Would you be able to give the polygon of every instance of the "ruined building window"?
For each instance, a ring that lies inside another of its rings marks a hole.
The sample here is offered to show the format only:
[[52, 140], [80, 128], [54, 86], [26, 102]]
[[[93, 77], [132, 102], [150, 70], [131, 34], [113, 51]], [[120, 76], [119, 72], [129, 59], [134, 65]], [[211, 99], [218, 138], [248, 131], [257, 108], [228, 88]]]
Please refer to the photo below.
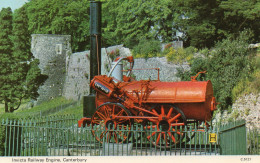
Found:
[[62, 54], [62, 44], [56, 44], [56, 49], [55, 47], [56, 53], [57, 54]]

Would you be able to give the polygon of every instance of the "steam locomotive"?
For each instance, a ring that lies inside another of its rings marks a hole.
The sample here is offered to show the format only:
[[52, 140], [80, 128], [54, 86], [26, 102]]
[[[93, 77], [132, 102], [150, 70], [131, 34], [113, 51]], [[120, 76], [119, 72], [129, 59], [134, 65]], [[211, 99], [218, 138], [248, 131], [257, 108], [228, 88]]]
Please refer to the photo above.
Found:
[[[89, 121], [92, 127], [92, 132], [98, 141], [102, 142], [102, 138], [107, 135], [117, 143], [122, 143], [127, 141], [130, 133], [129, 129], [135, 124], [141, 124], [144, 126], [142, 130], [152, 131], [147, 135], [146, 134], [147, 139], [157, 146], [162, 145], [169, 147], [169, 143], [177, 144], [181, 142], [187, 134], [181, 132], [182, 128], [196, 125], [202, 123], [206, 123], [212, 119], [213, 111], [216, 110], [216, 101], [214, 95], [211, 81], [197, 81], [196, 78], [201, 72], [195, 76], [191, 77], [191, 81], [171, 82], [163, 82], [159, 80], [159, 73], [157, 80], [143, 80], [137, 81], [131, 77], [134, 64], [134, 58], [130, 56], [128, 57], [119, 57], [113, 62], [113, 66], [108, 74], [95, 76], [91, 81], [90, 85], [96, 92], [96, 104], [97, 108], [91, 118], [83, 118], [79, 123], [79, 127], [85, 122]], [[130, 67], [127, 71], [127, 74], [123, 75], [122, 61], [129, 62]], [[98, 134], [97, 130], [107, 129]], [[126, 132], [118, 132], [123, 129]], [[113, 128], [113, 132], [109, 130]]]

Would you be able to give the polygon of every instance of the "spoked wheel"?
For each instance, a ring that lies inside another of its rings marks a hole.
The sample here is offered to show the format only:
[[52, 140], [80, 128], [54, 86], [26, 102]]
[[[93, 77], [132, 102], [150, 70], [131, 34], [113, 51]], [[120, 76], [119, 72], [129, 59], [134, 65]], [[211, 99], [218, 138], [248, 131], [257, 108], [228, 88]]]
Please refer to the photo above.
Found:
[[[130, 136], [130, 129], [132, 122], [130, 118], [126, 118], [132, 114], [122, 105], [118, 103], [106, 103], [99, 106], [96, 111], [92, 117], [91, 121], [92, 129], [92, 134], [95, 136], [96, 140], [102, 143], [104, 142], [111, 143], [122, 143], [126, 141]], [[117, 117], [120, 116], [120, 118]]]
[[170, 148], [170, 147], [181, 143], [185, 137], [185, 133], [181, 131], [183, 131], [186, 124], [186, 119], [183, 112], [180, 109], [173, 105], [162, 104], [155, 107], [151, 109], [152, 112], [158, 115], [158, 119], [151, 119], [153, 118], [147, 119], [151, 122], [151, 125], [146, 126], [147, 132], [147, 138], [151, 143], [159, 148]]

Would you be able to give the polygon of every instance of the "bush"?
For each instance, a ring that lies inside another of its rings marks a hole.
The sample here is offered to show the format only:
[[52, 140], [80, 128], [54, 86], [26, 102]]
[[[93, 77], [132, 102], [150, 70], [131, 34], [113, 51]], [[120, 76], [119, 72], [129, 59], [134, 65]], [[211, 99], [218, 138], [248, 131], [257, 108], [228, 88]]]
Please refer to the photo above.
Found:
[[[197, 80], [211, 80], [212, 84], [213, 84], [214, 94], [217, 100], [221, 104], [217, 105], [223, 110], [227, 108], [232, 105], [232, 91], [235, 86], [239, 83], [241, 79], [245, 79], [249, 77], [249, 76], [253, 71], [252, 63], [249, 58], [250, 54], [248, 48], [249, 43], [248, 42], [249, 38], [246, 32], [242, 32], [238, 38], [234, 39], [229, 38], [217, 43], [214, 49], [209, 52], [209, 54], [205, 54], [206, 58], [195, 58], [192, 63], [190, 71], [186, 72], [182, 70], [178, 70], [178, 74], [182, 80], [186, 80], [190, 79], [190, 76], [196, 75], [200, 71], [207, 71], [207, 75], [200, 75], [201, 77]], [[238, 93], [241, 89], [239, 87]]]
[[165, 48], [164, 52], [163, 53], [166, 57], [168, 62], [171, 62], [177, 64], [182, 64], [183, 62], [187, 62], [191, 63], [193, 59], [194, 53], [198, 52], [197, 51], [197, 49], [192, 47], [189, 47], [185, 49], [183, 48], [174, 49], [174, 47], [168, 47], [170, 48]]
[[151, 40], [143, 39], [141, 40], [140, 40], [139, 44], [133, 48], [133, 56], [136, 58], [147, 58], [145, 59], [158, 56], [159, 53], [160, 55], [161, 49], [161, 45], [160, 41], [155, 40]]
[[[245, 77], [240, 79], [240, 80], [235, 86], [232, 90], [232, 100], [234, 101], [238, 99], [241, 95], [246, 94], [252, 93], [256, 94], [260, 92], [260, 67], [258, 67], [254, 66], [254, 70], [253, 73], [247, 74], [249, 75]], [[259, 59], [252, 59], [252, 61], [259, 61]], [[257, 63], [253, 62], [254, 65]]]
[[6, 131], [5, 133], [5, 128], [4, 127], [0, 125], [0, 156], [4, 156], [4, 149], [5, 135]]

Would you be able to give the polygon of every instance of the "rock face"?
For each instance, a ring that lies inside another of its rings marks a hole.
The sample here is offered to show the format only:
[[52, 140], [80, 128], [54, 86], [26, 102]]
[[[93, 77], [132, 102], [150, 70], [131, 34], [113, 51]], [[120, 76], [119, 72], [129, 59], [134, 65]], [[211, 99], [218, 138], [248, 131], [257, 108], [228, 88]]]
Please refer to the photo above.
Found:
[[159, 73], [159, 77], [161, 81], [179, 81], [180, 79], [176, 76], [177, 72], [177, 68], [181, 68], [188, 69], [190, 68], [188, 64], [187, 63], [181, 64], [174, 64], [168, 63], [166, 58], [164, 57], [160, 57], [162, 58], [155, 57], [157, 58], [151, 58], [145, 59], [141, 58], [135, 59], [135, 64], [133, 69], [149, 69], [147, 70], [134, 70], [133, 73], [137, 80], [142, 80], [140, 79], [147, 80], [150, 78], [151, 80], [155, 80], [158, 79], [158, 71], [154, 69], [150, 69], [153, 68], [158, 68], [160, 69]]
[[68, 99], [80, 100], [83, 95], [87, 95], [89, 91], [89, 70], [90, 72], [89, 65], [89, 61], [88, 57], [90, 53], [89, 51], [83, 51], [85, 52], [74, 53], [66, 58], [66, 77], [63, 92], [63, 96], [67, 98]]
[[[85, 52], [74, 53], [69, 56], [67, 56], [66, 61], [66, 77], [64, 86], [63, 91], [63, 96], [68, 99], [79, 100], [84, 96], [89, 94], [89, 88], [90, 78], [89, 80], [90, 66], [89, 67], [90, 62], [89, 59], [90, 51], [83, 51]], [[101, 75], [108, 74], [108, 73], [110, 69], [110, 65], [112, 61], [108, 54], [112, 51], [114, 51], [118, 48], [120, 56], [126, 56], [131, 55], [130, 50], [126, 48], [121, 45], [116, 45], [118, 46], [114, 46], [107, 48], [102, 48], [101, 51]]]
[[260, 93], [258, 94], [251, 94], [245, 95], [241, 97], [233, 104], [231, 113], [228, 113], [228, 111], [225, 111], [222, 115], [221, 113], [217, 113], [215, 119], [216, 121], [220, 121], [223, 123], [229, 121], [245, 119], [247, 128], [251, 128], [255, 127], [259, 129], [260, 129]]
[[48, 75], [48, 79], [45, 81], [44, 85], [40, 87], [38, 91], [40, 95], [37, 100], [38, 104], [44, 101], [47, 101], [58, 96], [61, 96], [63, 91], [64, 82], [65, 82], [66, 71], [65, 66], [66, 68], [66, 56], [70, 55], [71, 52], [70, 43], [71, 36], [67, 35], [51, 35], [34, 34], [32, 37], [31, 46], [32, 52], [35, 58], [39, 59], [40, 62], [39, 67], [41, 69], [41, 73], [47, 75]]

